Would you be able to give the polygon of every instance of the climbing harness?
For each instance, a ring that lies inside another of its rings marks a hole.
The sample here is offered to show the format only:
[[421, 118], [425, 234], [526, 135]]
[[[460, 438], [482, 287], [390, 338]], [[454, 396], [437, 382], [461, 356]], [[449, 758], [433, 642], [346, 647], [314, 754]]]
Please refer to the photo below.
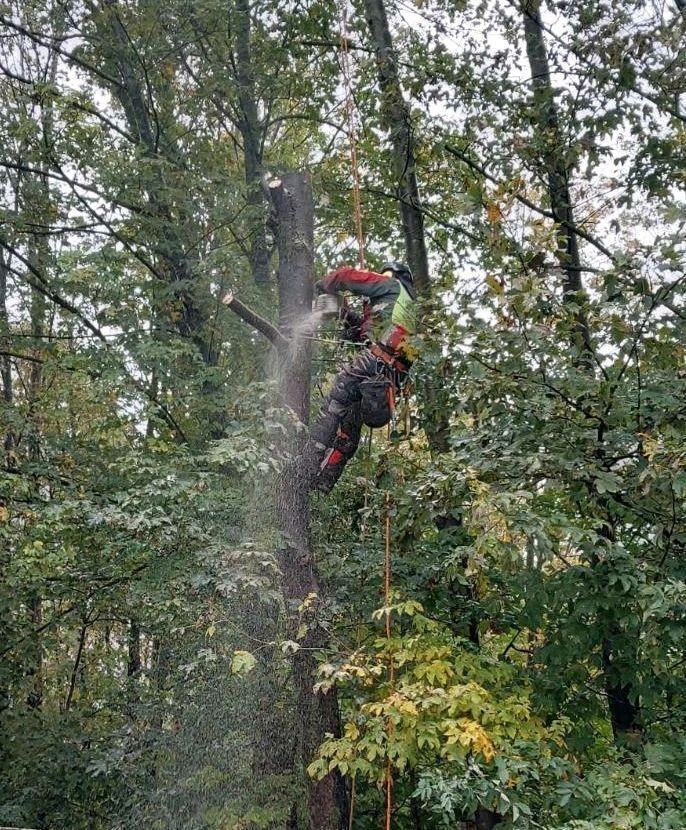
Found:
[[376, 343], [372, 343], [369, 347], [370, 352], [376, 357], [394, 370], [400, 373], [407, 374], [410, 369], [410, 364], [402, 360], [397, 354], [389, 352], [380, 345]]

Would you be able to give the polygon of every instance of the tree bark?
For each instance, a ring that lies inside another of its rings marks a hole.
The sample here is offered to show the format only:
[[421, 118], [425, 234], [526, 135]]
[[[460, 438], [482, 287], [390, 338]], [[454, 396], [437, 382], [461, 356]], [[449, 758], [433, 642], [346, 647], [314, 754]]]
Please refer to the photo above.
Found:
[[503, 819], [497, 813], [486, 809], [481, 808], [476, 811], [474, 822], [476, 830], [491, 830]]
[[[317, 694], [313, 691], [316, 667], [316, 651], [326, 645], [327, 635], [317, 620], [321, 602], [321, 589], [310, 545], [309, 498], [306, 478], [282, 476], [277, 485], [277, 513], [279, 526], [285, 541], [280, 557], [284, 595], [291, 619], [292, 639], [298, 640], [298, 629], [306, 625], [306, 634], [299, 639], [300, 649], [293, 655], [293, 676], [296, 689], [297, 711], [300, 721], [299, 746], [302, 762], [305, 767], [314, 759], [326, 733], [339, 734], [339, 715], [335, 693]], [[291, 340], [290, 348], [279, 355], [279, 391], [282, 401], [300, 422], [307, 423], [310, 403], [310, 374], [311, 342], [299, 335], [301, 324], [311, 312], [313, 276], [313, 201], [309, 176], [301, 173], [289, 173], [270, 182], [269, 187], [277, 218], [279, 259], [278, 282], [280, 316], [279, 327]], [[306, 784], [309, 821], [312, 830], [337, 830], [346, 826], [346, 794], [340, 774], [331, 774], [321, 780], [308, 779]], [[292, 450], [296, 458], [303, 441], [303, 435], [296, 430], [292, 438]]]
[[70, 677], [70, 681], [67, 695], [64, 706], [65, 713], [70, 710], [76, 688], [77, 680], [82, 667], [82, 660], [89, 624], [87, 620], [84, 620], [81, 627], [78, 640], [77, 651], [75, 656], [74, 663]]
[[364, 0], [365, 12], [375, 52], [380, 87], [382, 95], [381, 110], [390, 131], [393, 161], [394, 187], [399, 203], [408, 263], [413, 273], [416, 286], [420, 293], [428, 292], [429, 285], [429, 272], [424, 230], [424, 221], [420, 203], [410, 108], [403, 96], [397, 69], [397, 61], [383, 0]]
[[[151, 219], [151, 231], [158, 237], [152, 241], [151, 248], [164, 262], [163, 270], [173, 291], [176, 307], [171, 316], [180, 334], [193, 340], [206, 365], [215, 366], [220, 357], [207, 330], [207, 314], [202, 310], [197, 294], [197, 280], [187, 253], [181, 231], [190, 225], [181, 205], [172, 203], [167, 195], [170, 186], [161, 173], [162, 165], [155, 165], [156, 179], [144, 186], [149, 200], [142, 211]], [[168, 138], [164, 127], [153, 107], [152, 92], [149, 88], [145, 91], [136, 66], [141, 57], [135, 53], [126, 29], [119, 15], [119, 0], [103, 0], [105, 21], [110, 37], [102, 42], [103, 56], [114, 64], [121, 80], [112, 91], [123, 108], [130, 132], [143, 147], [145, 155], [151, 159], [164, 160], [172, 170], [180, 170], [178, 150]]]
[[[564, 301], [579, 302], [582, 289], [582, 271], [569, 182], [570, 166], [564, 158], [564, 142], [559, 123], [559, 118], [550, 76], [550, 72], [540, 13], [540, 0], [523, 0], [522, 9], [526, 48], [532, 79], [534, 118], [543, 148], [543, 162], [546, 172], [551, 211], [557, 226], [558, 258], [564, 271], [563, 293]], [[580, 309], [575, 315], [573, 342], [579, 351], [587, 356], [593, 351], [585, 312]]]
[[250, 257], [253, 279], [257, 285], [266, 285], [269, 281], [269, 254], [266, 235], [266, 207], [264, 193], [262, 186], [262, 131], [258, 115], [251, 43], [250, 0], [235, 0], [235, 47], [236, 77], [240, 115], [238, 119], [238, 126], [243, 144], [247, 198], [250, 215]]
[[131, 619], [129, 624], [128, 643], [127, 677], [132, 678], [137, 677], [140, 673], [142, 665], [141, 660], [141, 631], [140, 626], [137, 620]]
[[[635, 649], [626, 645], [626, 636], [614, 618], [605, 619], [601, 612], [598, 622], [602, 626], [603, 634], [601, 661], [603, 672], [603, 682], [608, 704], [608, 712], [615, 744], [618, 748], [634, 750], [638, 747], [642, 730], [640, 705], [635, 695], [635, 679], [633, 668], [636, 664]], [[616, 545], [615, 526], [608, 498], [603, 498], [601, 502], [603, 521], [600, 534], [611, 545]], [[591, 563], [596, 570], [601, 565], [600, 557], [594, 556]], [[617, 648], [617, 642], [625, 641], [624, 648]]]
[[[27, 388], [26, 451], [28, 460], [35, 470], [39, 467], [42, 449], [42, 414], [40, 410], [44, 379], [44, 366], [42, 361], [31, 361]], [[40, 160], [37, 173], [26, 178], [20, 197], [27, 214], [40, 217], [47, 228], [50, 224], [51, 193], [45, 158]], [[32, 686], [28, 696], [28, 703], [31, 708], [42, 708], [44, 693], [43, 662], [44, 651], [42, 633], [32, 635], [32, 664], [29, 668]], [[47, 309], [46, 298], [42, 292], [32, 286], [30, 298], [30, 320], [34, 354], [42, 350], [46, 333], [45, 326]], [[53, 259], [47, 236], [33, 235], [28, 242], [27, 265], [32, 272], [48, 273]], [[44, 148], [51, 148], [53, 140], [53, 119], [52, 104], [48, 102], [41, 110], [42, 143]], [[29, 597], [30, 621], [33, 630], [39, 632], [43, 617], [42, 599], [39, 595], [33, 594]], [[31, 474], [32, 497], [37, 501], [41, 499], [41, 481], [38, 475]], [[52, 52], [48, 69], [48, 77], [53, 84], [57, 70], [57, 54]]]

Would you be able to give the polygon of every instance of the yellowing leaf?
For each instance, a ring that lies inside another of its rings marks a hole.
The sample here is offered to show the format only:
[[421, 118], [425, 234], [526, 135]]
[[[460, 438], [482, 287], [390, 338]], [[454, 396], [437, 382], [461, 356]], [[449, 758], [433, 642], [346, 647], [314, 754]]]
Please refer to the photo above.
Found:
[[459, 721], [462, 728], [462, 736], [459, 742], [482, 755], [488, 763], [495, 757], [495, 749], [491, 740], [485, 731], [480, 725], [473, 721]]
[[344, 727], [343, 732], [345, 737], [353, 742], [359, 738], [360, 734], [358, 727], [353, 722], [347, 722]]
[[488, 274], [485, 279], [486, 283], [493, 293], [499, 296], [503, 294], [504, 290], [503, 286], [497, 278], [493, 274]]
[[236, 650], [234, 653], [231, 665], [231, 673], [241, 676], [245, 676], [253, 670], [257, 662], [256, 658], [250, 652], [242, 650]]
[[494, 225], [500, 222], [502, 218], [502, 211], [496, 203], [490, 202], [486, 208], [487, 217], [489, 222]]
[[304, 599], [300, 605], [298, 609], [299, 613], [303, 613], [303, 612], [311, 607], [314, 603], [318, 597], [317, 592], [310, 592]]

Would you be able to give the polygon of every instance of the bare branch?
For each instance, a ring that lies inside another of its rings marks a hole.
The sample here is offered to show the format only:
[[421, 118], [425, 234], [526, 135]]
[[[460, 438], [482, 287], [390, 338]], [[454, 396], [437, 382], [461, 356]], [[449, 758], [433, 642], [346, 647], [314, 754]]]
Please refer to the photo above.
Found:
[[227, 292], [222, 299], [222, 303], [232, 310], [234, 313], [256, 330], [262, 334], [275, 346], [288, 346], [290, 342], [277, 327], [259, 315], [239, 300], [233, 296], [232, 292]]
[[32, 41], [37, 44], [53, 51], [65, 58], [70, 62], [80, 67], [97, 76], [115, 88], [121, 87], [120, 83], [117, 79], [110, 76], [98, 68], [58, 45], [59, 40], [64, 41], [64, 39], [54, 38], [44, 34], [33, 31], [23, 26], [16, 21], [9, 18], [4, 15], [0, 15], [0, 25], [4, 26], [8, 30], [14, 31], [27, 37]]

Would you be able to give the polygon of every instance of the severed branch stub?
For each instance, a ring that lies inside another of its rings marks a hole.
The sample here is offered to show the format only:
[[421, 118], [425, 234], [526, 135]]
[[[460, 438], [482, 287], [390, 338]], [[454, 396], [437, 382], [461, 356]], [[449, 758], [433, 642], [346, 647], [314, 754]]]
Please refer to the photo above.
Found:
[[289, 346], [289, 341], [278, 328], [264, 318], [259, 315], [234, 296], [232, 292], [227, 292], [222, 298], [221, 302], [229, 308], [238, 316], [256, 330], [263, 334], [274, 346]]

